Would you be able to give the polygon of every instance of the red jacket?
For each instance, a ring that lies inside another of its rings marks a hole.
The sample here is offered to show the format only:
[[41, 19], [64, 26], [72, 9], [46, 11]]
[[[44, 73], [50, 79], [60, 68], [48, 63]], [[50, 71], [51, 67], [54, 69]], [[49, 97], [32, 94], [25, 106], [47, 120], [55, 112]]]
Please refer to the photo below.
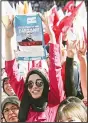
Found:
[[[63, 101], [65, 97], [64, 94], [63, 83], [61, 75], [61, 66], [60, 59], [59, 48], [59, 44], [50, 44], [50, 63], [49, 74], [50, 86], [50, 90], [48, 94], [48, 105], [45, 111], [43, 112], [36, 112], [31, 109], [29, 111], [26, 122], [54, 122], [55, 120], [57, 109], [59, 104]], [[16, 94], [19, 98], [21, 101], [24, 91], [24, 81], [22, 77], [20, 77], [17, 66], [16, 60], [14, 59], [15, 60], [7, 61], [6, 60], [5, 65], [6, 71], [7, 72], [9, 79], [10, 77], [10, 83]]]

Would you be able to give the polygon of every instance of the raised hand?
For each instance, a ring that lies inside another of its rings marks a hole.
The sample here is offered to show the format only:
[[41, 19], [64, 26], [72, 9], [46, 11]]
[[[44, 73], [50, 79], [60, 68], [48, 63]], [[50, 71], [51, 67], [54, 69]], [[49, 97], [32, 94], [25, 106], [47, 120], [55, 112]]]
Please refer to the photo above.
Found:
[[14, 34], [14, 27], [13, 23], [14, 17], [12, 14], [11, 19], [10, 18], [7, 14], [6, 21], [6, 22], [5, 24], [3, 20], [2, 22], [5, 28], [5, 34], [6, 38], [12, 38]]
[[79, 41], [76, 46], [77, 54], [79, 61], [82, 61], [85, 57], [86, 59], [87, 46], [87, 45], [84, 40], [81, 47], [81, 42]]
[[49, 16], [48, 12], [45, 12], [43, 16], [40, 12], [39, 15], [44, 23], [46, 27], [46, 32], [49, 34], [51, 42], [54, 43], [56, 43], [56, 40], [54, 32], [50, 24], [49, 20]]
[[54, 32], [52, 30], [52, 29], [49, 22], [49, 17], [48, 12], [44, 12], [44, 14], [43, 16], [40, 12], [39, 14], [46, 27], [46, 31], [49, 35]]
[[67, 50], [67, 56], [71, 58], [73, 58], [76, 51], [76, 45], [77, 41], [76, 40], [74, 41], [68, 41]]

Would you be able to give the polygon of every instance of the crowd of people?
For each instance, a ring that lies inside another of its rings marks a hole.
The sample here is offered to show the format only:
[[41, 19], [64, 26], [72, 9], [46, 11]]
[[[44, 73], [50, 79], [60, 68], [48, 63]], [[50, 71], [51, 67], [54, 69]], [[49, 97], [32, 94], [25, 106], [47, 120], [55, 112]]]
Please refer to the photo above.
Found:
[[5, 71], [7, 75], [7, 76], [3, 78], [2, 83], [3, 92], [7, 94], [7, 97], [2, 101], [1, 106], [1, 112], [2, 116], [1, 118], [2, 122], [87, 122], [87, 43], [84, 39], [83, 41], [79, 40], [74, 40], [70, 41], [68, 38], [68, 34], [67, 32], [63, 32], [59, 33], [58, 37], [58, 41], [56, 35], [56, 34], [52, 27], [51, 27], [49, 19], [48, 12], [44, 12], [43, 14], [39, 13], [39, 15], [45, 25], [45, 27], [46, 31], [49, 36], [50, 39], [46, 47], [47, 53], [48, 53], [48, 57], [46, 58], [46, 62], [48, 67], [48, 71], [45, 69], [41, 67], [32, 67], [27, 74], [25, 79], [21, 76], [20, 75], [18, 68], [17, 60], [16, 59], [14, 50], [11, 44], [11, 40], [14, 35], [14, 27], [13, 20], [14, 22], [14, 17], [13, 15], [10, 19], [8, 15], [8, 22], [5, 26]]

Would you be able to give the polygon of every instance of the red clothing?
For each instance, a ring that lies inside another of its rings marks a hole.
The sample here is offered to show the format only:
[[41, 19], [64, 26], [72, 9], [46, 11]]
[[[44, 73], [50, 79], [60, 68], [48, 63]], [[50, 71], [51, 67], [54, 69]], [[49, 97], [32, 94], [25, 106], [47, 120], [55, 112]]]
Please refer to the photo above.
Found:
[[[48, 94], [48, 105], [45, 111], [43, 112], [36, 112], [31, 109], [29, 110], [29, 114], [28, 114], [26, 122], [54, 122], [55, 120], [55, 118], [58, 106], [60, 103], [61, 102], [65, 99], [63, 87], [63, 83], [61, 75], [61, 66], [60, 59], [59, 48], [59, 44], [50, 44], [50, 63], [49, 74], [50, 86], [50, 90]], [[24, 82], [23, 78], [21, 78], [18, 72], [16, 61], [17, 60], [14, 60], [10, 61], [6, 61], [5, 63], [6, 71], [8, 75], [8, 76], [10, 79], [10, 83], [16, 94], [19, 98], [21, 101], [24, 91]], [[25, 103], [27, 103], [26, 101]]]
[[61, 71], [62, 79], [65, 87], [65, 72], [66, 62], [64, 62], [62, 66], [62, 69]]

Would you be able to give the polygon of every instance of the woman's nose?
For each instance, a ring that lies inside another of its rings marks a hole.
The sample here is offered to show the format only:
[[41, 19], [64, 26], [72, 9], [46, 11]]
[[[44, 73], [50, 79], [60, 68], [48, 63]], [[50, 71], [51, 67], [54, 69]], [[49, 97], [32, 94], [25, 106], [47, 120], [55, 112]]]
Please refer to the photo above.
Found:
[[10, 109], [8, 113], [9, 115], [13, 113], [14, 112]]
[[33, 88], [37, 88], [37, 86], [35, 82], [33, 85]]

